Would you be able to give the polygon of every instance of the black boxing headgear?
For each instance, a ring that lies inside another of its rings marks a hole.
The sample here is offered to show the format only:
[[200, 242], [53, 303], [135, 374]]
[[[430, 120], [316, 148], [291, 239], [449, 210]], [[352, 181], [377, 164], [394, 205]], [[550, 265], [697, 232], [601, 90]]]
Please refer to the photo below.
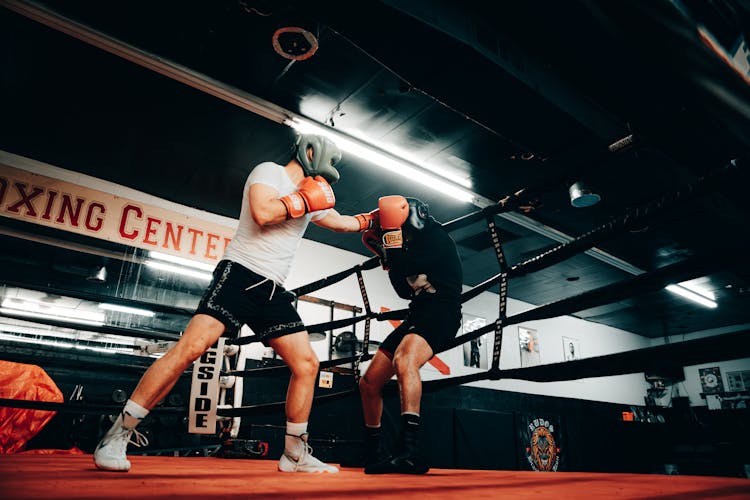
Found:
[[429, 208], [427, 204], [416, 198], [406, 197], [406, 199], [409, 205], [409, 213], [405, 221], [402, 226], [402, 229], [421, 231], [428, 223], [430, 219]]
[[[342, 154], [337, 145], [331, 140], [323, 136], [308, 134], [303, 134], [298, 137], [295, 143], [296, 149], [296, 158], [302, 167], [305, 175], [310, 177], [321, 176], [330, 184], [333, 184], [339, 180], [339, 173], [334, 166], [341, 160]], [[307, 150], [312, 148], [312, 160], [309, 159]]]

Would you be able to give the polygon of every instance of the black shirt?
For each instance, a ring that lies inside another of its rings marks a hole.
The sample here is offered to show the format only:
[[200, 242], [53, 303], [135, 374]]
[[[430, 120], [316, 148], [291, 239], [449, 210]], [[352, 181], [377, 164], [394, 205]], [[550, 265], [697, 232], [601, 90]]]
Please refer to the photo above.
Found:
[[420, 303], [433, 303], [438, 302], [453, 306], [460, 305], [463, 277], [461, 261], [455, 243], [446, 230], [433, 219], [429, 219], [422, 231], [416, 231], [413, 239], [408, 242], [404, 241], [403, 251], [389, 259], [389, 278], [397, 294], [402, 298], [411, 300], [410, 308], [418, 307]]

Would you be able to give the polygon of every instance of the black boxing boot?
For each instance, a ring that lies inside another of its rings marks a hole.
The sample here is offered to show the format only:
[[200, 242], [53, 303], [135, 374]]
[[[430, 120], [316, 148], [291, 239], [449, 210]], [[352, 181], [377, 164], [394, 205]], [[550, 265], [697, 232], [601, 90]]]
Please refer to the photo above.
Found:
[[381, 427], [372, 427], [366, 426], [364, 434], [364, 466], [366, 467], [379, 462], [385, 458], [381, 445]]
[[429, 467], [423, 459], [418, 455], [418, 449], [419, 415], [407, 413], [402, 414], [402, 425], [401, 432], [399, 437], [397, 450], [395, 454], [381, 461], [365, 467], [364, 473], [369, 474], [387, 474], [391, 473], [412, 474], [424, 474], [429, 471]]

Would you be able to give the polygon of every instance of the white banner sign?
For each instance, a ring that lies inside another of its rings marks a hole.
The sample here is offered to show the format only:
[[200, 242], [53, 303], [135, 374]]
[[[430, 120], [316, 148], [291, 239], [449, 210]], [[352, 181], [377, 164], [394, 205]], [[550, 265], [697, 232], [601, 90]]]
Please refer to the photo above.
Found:
[[93, 237], [143, 249], [153, 250], [211, 264], [218, 263], [234, 233], [233, 228], [152, 205], [131, 200], [109, 193], [19, 169], [0, 162], [0, 216], [6, 217]]

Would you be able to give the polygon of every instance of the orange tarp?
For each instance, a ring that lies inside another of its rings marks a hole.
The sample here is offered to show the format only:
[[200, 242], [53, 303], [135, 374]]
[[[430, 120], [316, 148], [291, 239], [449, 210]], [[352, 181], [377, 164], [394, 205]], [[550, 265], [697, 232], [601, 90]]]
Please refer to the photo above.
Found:
[[[61, 391], [43, 369], [34, 365], [9, 362], [0, 360], [0, 398], [53, 402], [63, 402], [63, 396]], [[5, 407], [0, 407], [0, 454], [10, 454], [22, 451], [27, 442], [32, 438], [55, 416], [56, 412]]]

